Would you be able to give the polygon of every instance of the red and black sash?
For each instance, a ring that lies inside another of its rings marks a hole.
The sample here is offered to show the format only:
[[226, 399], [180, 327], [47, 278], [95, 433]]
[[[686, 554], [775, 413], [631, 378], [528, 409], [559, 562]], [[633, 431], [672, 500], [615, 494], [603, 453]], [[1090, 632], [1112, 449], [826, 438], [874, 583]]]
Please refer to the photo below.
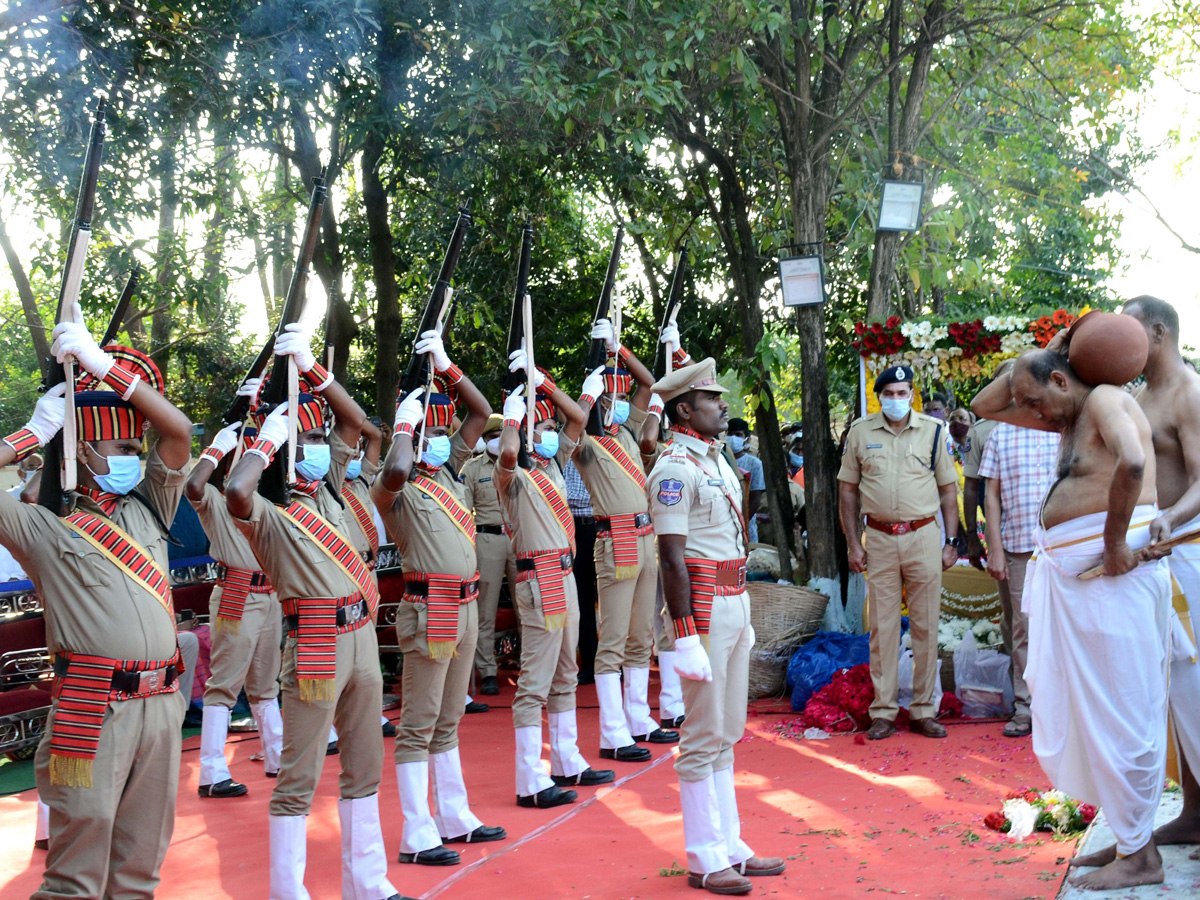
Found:
[[370, 546], [372, 560], [378, 557], [379, 542], [379, 534], [372, 515], [353, 490], [349, 482], [343, 481], [341, 492], [342, 496], [354, 514], [360, 529], [367, 539]]
[[[93, 787], [92, 770], [104, 722], [104, 718], [109, 702], [145, 698], [155, 694], [178, 692], [178, 676], [184, 670], [178, 646], [173, 658], [166, 660], [148, 660], [126, 661], [86, 654], [63, 652], [56, 657], [67, 662], [66, 672], [55, 678], [53, 695], [56, 702], [50, 741], [50, 779], [52, 784], [73, 787]], [[144, 672], [162, 669], [170, 665], [176, 666], [176, 678], [168, 685], [164, 680], [144, 692], [127, 692], [113, 689], [114, 672]]]
[[421, 602], [426, 604], [426, 639], [430, 659], [447, 658], [456, 655], [457, 650], [459, 607], [478, 598], [478, 572], [470, 579], [465, 580], [457, 576], [413, 571], [404, 573], [406, 585], [404, 600], [408, 602]]
[[458, 499], [454, 494], [432, 479], [424, 475], [416, 474], [409, 480], [409, 485], [434, 500], [452, 520], [462, 533], [474, 544], [476, 540], [476, 530], [472, 513]]
[[238, 634], [245, 609], [245, 601], [250, 593], [270, 593], [274, 590], [264, 572], [248, 569], [239, 569], [222, 564], [218, 571], [218, 585], [222, 588], [214, 629], [216, 633]]
[[576, 550], [576, 539], [574, 519], [564, 494], [546, 474], [532, 467], [524, 470], [552, 512], [566, 536], [572, 555]]
[[[297, 630], [297, 676], [300, 698], [305, 701], [334, 699], [336, 666], [335, 661], [337, 631], [336, 611], [340, 601], [335, 598], [285, 598], [297, 605], [296, 613], [300, 618], [300, 626]], [[370, 615], [374, 616], [379, 600], [378, 588], [363, 558], [344, 537], [322, 516], [297, 501], [293, 501], [288, 507], [279, 509], [285, 517], [303, 530], [313, 541], [357, 586], [361, 597], [367, 601]]]
[[697, 632], [704, 637], [709, 631], [714, 597], [740, 594], [745, 590], [746, 574], [746, 559], [717, 560], [695, 557], [686, 557], [685, 562], [690, 581], [692, 610]]
[[640, 465], [631, 458], [617, 438], [611, 435], [603, 435], [601, 436], [593, 436], [592, 440], [614, 461], [637, 486], [640, 491], [645, 492], [647, 482], [645, 474]]
[[533, 569], [524, 569], [518, 564], [517, 581], [536, 580], [540, 594], [546, 629], [550, 631], [561, 629], [566, 623], [568, 610], [565, 578], [572, 573], [570, 568], [564, 569], [564, 557], [569, 557], [573, 552], [563, 549], [525, 552], [516, 554], [518, 561], [530, 560], [533, 564]]
[[155, 596], [170, 617], [174, 627], [173, 602], [169, 577], [148, 552], [120, 527], [110, 521], [83, 511], [77, 511], [64, 519], [64, 524], [98, 550], [136, 584]]

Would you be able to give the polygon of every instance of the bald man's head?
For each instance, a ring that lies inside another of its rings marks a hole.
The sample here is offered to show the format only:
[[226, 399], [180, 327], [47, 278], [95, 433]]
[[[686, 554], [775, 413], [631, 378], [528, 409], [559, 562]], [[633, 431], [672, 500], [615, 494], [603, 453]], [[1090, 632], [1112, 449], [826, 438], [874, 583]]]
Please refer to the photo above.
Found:
[[1049, 350], [1038, 349], [1025, 352], [1015, 362], [1011, 376], [1011, 392], [1015, 403], [1059, 431], [1067, 427], [1074, 421], [1077, 393], [1089, 391], [1087, 386], [1080, 382], [1071, 369], [1065, 356]]
[[1178, 353], [1179, 318], [1177, 312], [1172, 305], [1162, 300], [1151, 296], [1143, 295], [1129, 300], [1124, 306], [1122, 312], [1138, 320], [1146, 330], [1149, 344], [1147, 367], [1154, 368], [1154, 362], [1162, 358], [1158, 355], [1165, 350], [1170, 357]]

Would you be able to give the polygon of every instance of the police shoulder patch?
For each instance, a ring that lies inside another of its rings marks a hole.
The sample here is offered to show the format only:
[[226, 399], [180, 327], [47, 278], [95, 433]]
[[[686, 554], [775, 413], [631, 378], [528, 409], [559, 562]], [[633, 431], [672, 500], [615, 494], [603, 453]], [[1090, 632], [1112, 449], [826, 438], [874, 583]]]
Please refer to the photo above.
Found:
[[657, 496], [660, 503], [665, 506], [670, 506], [678, 504], [682, 498], [682, 491], [683, 485], [681, 481], [674, 479], [665, 479], [660, 482]]

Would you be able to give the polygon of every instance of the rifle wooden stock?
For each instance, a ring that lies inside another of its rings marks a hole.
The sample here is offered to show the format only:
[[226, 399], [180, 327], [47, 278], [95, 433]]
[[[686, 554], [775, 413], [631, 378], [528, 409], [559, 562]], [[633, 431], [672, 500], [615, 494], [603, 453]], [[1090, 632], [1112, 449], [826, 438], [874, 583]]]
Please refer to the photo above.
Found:
[[663, 320], [660, 328], [653, 372], [657, 381], [673, 371], [673, 363], [672, 354], [664, 352], [664, 346], [661, 341], [662, 332], [671, 324], [676, 323], [682, 304], [684, 283], [688, 264], [688, 251], [685, 246], [680, 252], [672, 277]]
[[[619, 270], [620, 258], [624, 234], [624, 226], [619, 222], [610, 256], [603, 287], [599, 298], [594, 322], [609, 317], [611, 302], [617, 274]], [[607, 349], [604, 339], [592, 339], [585, 364], [586, 373], [590, 374], [596, 367], [604, 365], [607, 357]], [[597, 437], [605, 432], [600, 411], [599, 397], [593, 406], [589, 416], [586, 428], [587, 433]]]

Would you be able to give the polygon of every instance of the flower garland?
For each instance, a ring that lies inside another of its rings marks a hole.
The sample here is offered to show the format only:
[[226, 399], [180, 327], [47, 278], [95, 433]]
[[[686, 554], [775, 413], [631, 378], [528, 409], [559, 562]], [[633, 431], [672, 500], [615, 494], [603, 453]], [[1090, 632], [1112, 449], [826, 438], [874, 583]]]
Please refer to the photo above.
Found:
[[1096, 808], [1090, 804], [1080, 803], [1057, 790], [1041, 792], [1031, 789], [1024, 789], [1010, 793], [1004, 801], [1002, 809], [988, 813], [983, 823], [993, 830], [1007, 834], [1015, 840], [1022, 840], [1037, 831], [1051, 832], [1060, 837], [1070, 836], [1083, 831], [1096, 818]]

